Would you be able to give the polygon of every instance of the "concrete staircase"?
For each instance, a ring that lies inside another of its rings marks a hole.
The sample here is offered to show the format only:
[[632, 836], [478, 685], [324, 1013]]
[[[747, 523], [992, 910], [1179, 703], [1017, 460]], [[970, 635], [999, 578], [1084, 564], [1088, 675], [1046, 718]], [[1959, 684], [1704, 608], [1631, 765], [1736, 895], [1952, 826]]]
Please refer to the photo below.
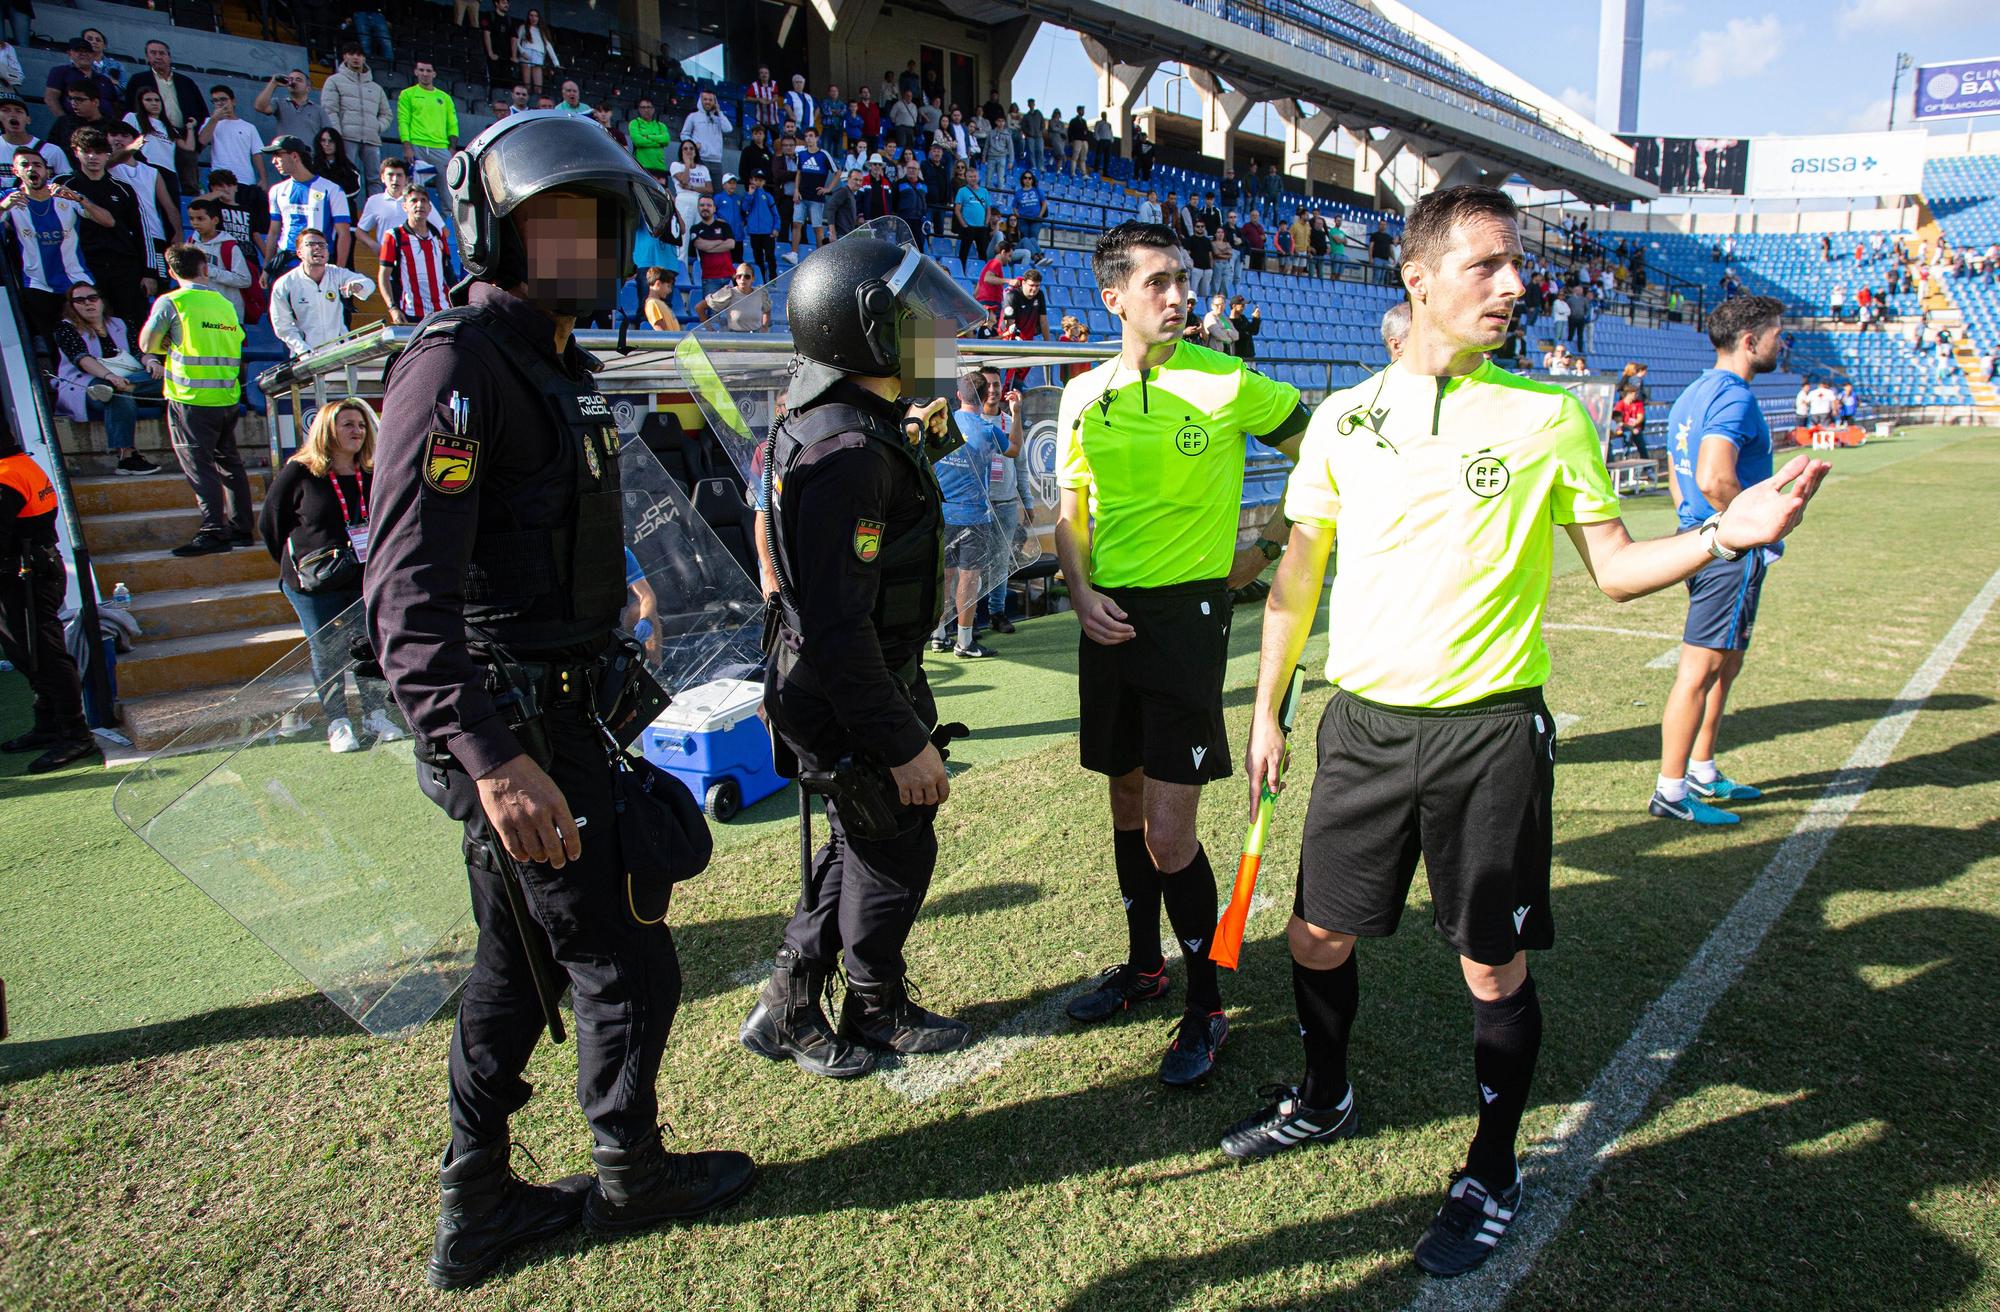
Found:
[[[79, 512], [100, 584], [106, 595], [121, 581], [133, 592], [132, 614], [141, 626], [142, 638], [117, 664], [117, 680], [126, 718], [123, 731], [144, 752], [162, 747], [199, 715], [262, 672], [304, 638], [293, 611], [277, 587], [277, 567], [260, 544], [217, 555], [182, 560], [167, 553], [191, 537], [199, 525], [192, 491], [171, 464], [150, 478], [82, 477], [73, 481]], [[250, 474], [254, 494], [261, 500], [269, 473], [258, 469]]]

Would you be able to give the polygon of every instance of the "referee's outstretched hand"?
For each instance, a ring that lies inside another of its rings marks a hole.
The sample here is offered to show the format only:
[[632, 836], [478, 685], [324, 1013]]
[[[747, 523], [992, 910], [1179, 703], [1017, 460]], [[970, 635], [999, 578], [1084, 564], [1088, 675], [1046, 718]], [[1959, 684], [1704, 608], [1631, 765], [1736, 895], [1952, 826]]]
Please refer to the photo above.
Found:
[[1830, 463], [1801, 454], [1794, 457], [1771, 478], [1743, 490], [1726, 508], [1716, 526], [1716, 540], [1726, 549], [1739, 552], [1770, 544], [1786, 537], [1802, 520], [1806, 507], [1830, 469]]
[[1094, 590], [1080, 591], [1073, 599], [1084, 632], [1093, 641], [1101, 645], [1116, 645], [1132, 639], [1137, 632], [1127, 621], [1127, 614], [1107, 596]]

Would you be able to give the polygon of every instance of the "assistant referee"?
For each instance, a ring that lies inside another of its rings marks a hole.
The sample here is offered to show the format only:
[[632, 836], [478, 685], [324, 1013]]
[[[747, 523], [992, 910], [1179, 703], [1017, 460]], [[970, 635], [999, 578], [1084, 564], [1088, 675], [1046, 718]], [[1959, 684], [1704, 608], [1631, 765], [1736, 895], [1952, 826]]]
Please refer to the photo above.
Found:
[[1059, 408], [1057, 466], [1061, 497], [1054, 544], [1082, 627], [1079, 643], [1080, 754], [1083, 767], [1109, 776], [1116, 871], [1128, 929], [1128, 960], [1104, 972], [1097, 987], [1071, 1002], [1067, 1014], [1082, 1023], [1101, 1021], [1166, 992], [1167, 980], [1160, 939], [1161, 904], [1183, 948], [1188, 977], [1185, 1012], [1161, 1064], [1160, 1078], [1173, 1087], [1195, 1084], [1208, 1074], [1227, 1031], [1215, 966], [1204, 953], [1217, 920], [1215, 876], [1195, 833], [1201, 786], [1232, 773], [1221, 696], [1231, 612], [1230, 588], [1254, 577], [1281, 548], [1269, 540], [1236, 550], [1248, 435], [1295, 452], [1309, 418], [1296, 388], [1258, 374], [1242, 360], [1182, 340], [1190, 300], [1185, 256], [1170, 228], [1129, 221], [1110, 230], [1097, 242], [1093, 264], [1103, 304], [1123, 324], [1120, 355], [1066, 383]]
[[1355, 1133], [1358, 1107], [1347, 1073], [1348, 1038], [1359, 1005], [1354, 943], [1395, 931], [1420, 854], [1427, 868], [1435, 927], [1457, 952], [1473, 1000], [1477, 1133], [1414, 1254], [1420, 1267], [1442, 1277], [1479, 1266], [1506, 1232], [1523, 1199], [1514, 1148], [1543, 1029], [1525, 951], [1554, 945], [1549, 903], [1555, 725], [1540, 692], [1551, 666], [1540, 623], [1550, 581], [1555, 526], [1562, 525], [1601, 590], [1620, 602], [1667, 588], [1719, 557], [1778, 541], [1797, 524], [1828, 466], [1800, 455], [1773, 478], [1743, 491], [1696, 533], [1634, 543], [1622, 522], [1593, 421], [1563, 388], [1510, 375], [1485, 357], [1503, 342], [1523, 285], [1516, 205], [1500, 190], [1460, 186], [1425, 196], [1407, 220], [1400, 273], [1414, 316], [1401, 360], [1318, 408], [1287, 492], [1286, 511], [1294, 526], [1268, 602], [1248, 766], [1253, 800], [1260, 785], [1278, 789], [1285, 747], [1276, 709], [1310, 631], [1330, 551], [1337, 545], [1340, 568], [1331, 588], [1328, 679], [1337, 690], [1322, 720], [1289, 939], [1307, 1076], [1224, 1134], [1223, 1151], [1243, 1159]]

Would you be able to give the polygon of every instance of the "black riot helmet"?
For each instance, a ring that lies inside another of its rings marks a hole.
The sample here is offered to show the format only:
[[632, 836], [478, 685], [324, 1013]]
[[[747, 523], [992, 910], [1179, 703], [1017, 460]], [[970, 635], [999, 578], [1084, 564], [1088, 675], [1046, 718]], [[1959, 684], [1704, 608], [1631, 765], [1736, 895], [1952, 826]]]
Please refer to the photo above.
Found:
[[525, 201], [544, 192], [562, 191], [592, 195], [607, 200], [605, 240], [618, 242], [617, 255], [621, 261], [629, 248], [633, 222], [640, 222], [657, 235], [667, 231], [675, 212], [662, 184], [644, 171], [594, 120], [551, 110], [513, 114], [492, 124], [449, 160], [445, 176], [460, 241], [461, 258], [469, 276], [511, 287], [525, 278], [525, 254], [509, 216]]
[[899, 377], [905, 397], [932, 396], [948, 390], [956, 373], [954, 337], [986, 321], [986, 312], [937, 261], [924, 254], [899, 218], [876, 219], [807, 257], [790, 276], [784, 300], [796, 357], [787, 396], [788, 409], [803, 408], [843, 376]]

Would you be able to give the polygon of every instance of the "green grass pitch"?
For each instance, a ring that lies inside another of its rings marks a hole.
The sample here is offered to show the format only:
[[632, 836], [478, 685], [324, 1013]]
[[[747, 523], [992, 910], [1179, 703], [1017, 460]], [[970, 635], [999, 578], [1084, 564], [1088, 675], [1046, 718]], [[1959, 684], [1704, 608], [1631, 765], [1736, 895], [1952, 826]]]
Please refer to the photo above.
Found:
[[[993, 641], [1001, 660], [929, 665], [946, 712], [975, 726], [939, 827], [943, 855], [910, 955], [927, 1003], [967, 1018], [990, 1041], [975, 1054], [836, 1086], [746, 1054], [734, 1040], [797, 883], [792, 801], [782, 793], [719, 832], [715, 864], [674, 901], [687, 993], [661, 1076], [669, 1145], [742, 1147], [764, 1170], [749, 1197], [703, 1224], [607, 1243], [577, 1233], [535, 1249], [472, 1295], [436, 1296], [422, 1282], [444, 1133], [445, 1018], [394, 1044], [369, 1039], [111, 816], [112, 774], [83, 768], [36, 780], [0, 758], [0, 957], [14, 1033], [0, 1048], [0, 1309], [372, 1308], [1163, 1309], [1400, 1308], [1424, 1287], [1407, 1255], [1471, 1132], [1470, 1011], [1450, 953], [1430, 932], [1421, 878], [1398, 937], [1361, 946], [1362, 1009], [1353, 1050], [1362, 1136], [1243, 1168], [1216, 1151], [1219, 1131], [1300, 1066], [1282, 932], [1303, 795], [1280, 805], [1240, 973], [1223, 981], [1234, 1028], [1215, 1079], [1191, 1094], [1157, 1084], [1169, 1011], [1083, 1032], [1059, 1020], [1059, 999], [1123, 952], [1103, 785], [1074, 764], [1074, 621], [1057, 616]], [[1760, 950], [1512, 1299], [1515, 1309], [1979, 1309], [2000, 1306], [2000, 1077], [2000, 615], [1977, 632]], [[1999, 563], [2000, 432], [1916, 429], [1833, 456], [1835, 472], [1768, 584], [1758, 633], [1723, 734], [1730, 774], [1768, 789], [1735, 831], [1694, 831], [1647, 818], [1667, 652], [1684, 607], [1678, 591], [1617, 608], [1594, 591], [1565, 546], [1551, 594], [1552, 706], [1564, 716], [1557, 792], [1557, 949], [1536, 959], [1548, 1030], [1524, 1139], [1548, 1133], [1747, 886]], [[550, 1175], [588, 1168], [588, 1136], [572, 1102], [574, 1051], [541, 1047], [529, 1075], [540, 1091], [515, 1126]], [[1247, 815], [1241, 778], [1208, 791], [1201, 832], [1225, 884]], [[1259, 622], [1239, 609], [1227, 695], [1233, 742], [1242, 749]], [[382, 826], [421, 799], [347, 797], [359, 824]], [[22, 684], [0, 679], [0, 736], [26, 724]], [[1635, 533], [1666, 531], [1662, 497], [1630, 503]], [[1327, 697], [1315, 676], [1300, 717], [1308, 733]]]

